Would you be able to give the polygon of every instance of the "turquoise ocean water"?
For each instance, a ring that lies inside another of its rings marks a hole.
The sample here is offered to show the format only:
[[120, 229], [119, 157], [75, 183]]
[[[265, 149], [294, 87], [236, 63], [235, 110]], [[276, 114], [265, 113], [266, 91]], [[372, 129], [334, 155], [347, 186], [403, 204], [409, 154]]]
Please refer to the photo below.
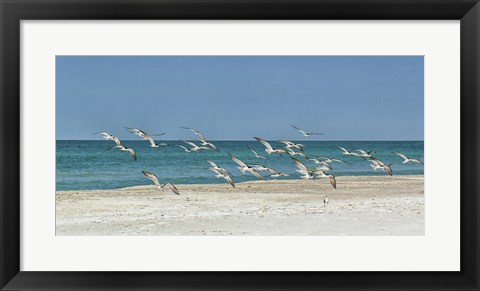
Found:
[[[142, 175], [141, 171], [146, 170], [156, 174], [160, 179], [162, 183], [169, 182], [177, 184], [197, 184], [226, 183], [225, 179], [216, 179], [213, 172], [207, 170], [210, 166], [206, 160], [210, 159], [233, 173], [235, 182], [248, 181], [257, 179], [249, 174], [243, 174], [236, 169], [236, 164], [228, 157], [229, 152], [248, 163], [262, 164], [291, 175], [276, 179], [297, 179], [299, 176], [291, 159], [286, 155], [281, 157], [276, 154], [269, 155], [265, 153], [263, 145], [256, 141], [211, 141], [218, 147], [219, 153], [212, 150], [188, 153], [175, 146], [151, 148], [147, 141], [121, 141], [125, 146], [133, 148], [137, 153], [139, 160], [135, 162], [129, 153], [116, 150], [106, 150], [115, 144], [111, 141], [98, 140], [94, 141], [70, 141], [58, 140], [56, 144], [56, 190], [69, 190], [110, 189], [150, 184], [152, 182]], [[401, 152], [410, 157], [423, 160], [424, 156], [424, 141], [297, 141], [305, 146], [305, 153], [312, 158], [318, 155], [338, 158], [349, 162], [351, 164], [332, 163], [333, 169], [330, 173], [337, 176], [388, 175], [384, 172], [371, 170], [368, 162], [358, 157], [344, 156], [337, 146], [341, 146], [351, 150], [357, 149], [376, 150], [374, 156], [386, 163], [396, 163], [391, 167], [395, 175], [423, 175], [424, 169], [422, 164], [402, 164], [402, 159], [391, 152]], [[249, 149], [249, 146], [270, 160], [257, 159]], [[295, 156], [312, 168], [316, 165], [306, 161], [302, 157]], [[185, 145], [180, 141], [161, 141], [170, 144]], [[281, 147], [280, 143], [272, 142], [275, 147]]]

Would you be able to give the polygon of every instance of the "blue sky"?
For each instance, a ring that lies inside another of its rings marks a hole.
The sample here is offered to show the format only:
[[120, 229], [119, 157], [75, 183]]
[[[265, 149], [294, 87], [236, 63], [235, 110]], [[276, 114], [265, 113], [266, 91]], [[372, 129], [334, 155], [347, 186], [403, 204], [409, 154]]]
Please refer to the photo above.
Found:
[[251, 140], [253, 136], [261, 136], [267, 139], [303, 139], [301, 135], [291, 127], [292, 124], [312, 131], [323, 132], [325, 135], [312, 138], [323, 140], [424, 140], [424, 62], [422, 56], [388, 56], [382, 57], [350, 56], [127, 56], [56, 56], [56, 138], [60, 140], [67, 139], [96, 139], [91, 133], [105, 129], [122, 139], [136, 139], [123, 128], [137, 127], [151, 133], [167, 132], [162, 138], [172, 140], [192, 138], [192, 133], [178, 127], [183, 126], [198, 128], [209, 140]]

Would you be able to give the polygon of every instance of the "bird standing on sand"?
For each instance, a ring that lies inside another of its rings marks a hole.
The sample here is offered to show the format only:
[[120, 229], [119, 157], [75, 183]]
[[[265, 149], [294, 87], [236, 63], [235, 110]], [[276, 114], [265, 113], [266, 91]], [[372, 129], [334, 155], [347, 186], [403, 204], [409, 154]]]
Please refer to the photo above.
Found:
[[423, 164], [423, 162], [419, 160], [411, 158], [409, 158], [403, 154], [401, 153], [396, 152], [392, 152], [392, 153], [397, 155], [403, 158], [405, 160], [401, 163], [407, 163], [411, 162], [414, 163], [418, 163]]
[[163, 135], [166, 133], [157, 134], [153, 134], [151, 135], [140, 129], [136, 128], [132, 128], [126, 127], [127, 131], [140, 137], [144, 140], [150, 141], [149, 142], [151, 147], [153, 148], [157, 148], [160, 146], [167, 146], [167, 144], [163, 143], [158, 143], [160, 144], [155, 143], [155, 142], [152, 136], [158, 136]]
[[238, 168], [242, 173], [248, 172], [258, 178], [264, 180], [264, 177], [260, 174], [254, 169], [238, 158], [234, 156], [229, 153], [230, 158], [236, 163], [240, 166], [236, 168]]
[[329, 202], [328, 197], [329, 196], [325, 197], [324, 202], [324, 204], [328, 204]]
[[120, 144], [115, 146], [114, 146], [106, 150], [109, 150], [114, 148], [118, 149], [123, 152], [125, 152], [125, 151], [129, 152], [135, 161], [137, 161], [137, 156], [135, 151], [131, 148], [126, 147]]
[[263, 139], [259, 137], [254, 137], [254, 138], [265, 146], [265, 150], [268, 154], [275, 153], [279, 154], [281, 156], [286, 153], [287, 153], [287, 151], [282, 149], [274, 149], [271, 145], [270, 143]]
[[300, 128], [293, 125], [290, 125], [294, 128], [302, 133], [304, 137], [310, 137], [312, 135], [323, 135], [323, 133], [308, 132]]
[[148, 179], [152, 180], [159, 190], [164, 190], [164, 187], [168, 186], [172, 192], [178, 195], [180, 195], [180, 193], [179, 191], [174, 184], [170, 183], [166, 183], [162, 185], [161, 184], [157, 176], [154, 174], [144, 170], [142, 170], [142, 174], [145, 175]]

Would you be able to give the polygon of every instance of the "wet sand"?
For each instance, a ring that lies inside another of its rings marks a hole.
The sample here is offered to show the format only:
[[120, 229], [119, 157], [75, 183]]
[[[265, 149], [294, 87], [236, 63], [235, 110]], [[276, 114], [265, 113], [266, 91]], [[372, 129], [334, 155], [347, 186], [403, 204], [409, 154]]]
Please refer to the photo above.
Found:
[[[424, 235], [424, 176], [366, 176], [364, 177], [337, 177], [337, 189], [333, 189], [326, 179], [312, 181], [296, 180], [259, 181], [238, 183], [234, 189], [229, 184], [177, 185], [182, 195], [177, 196], [167, 190], [162, 192], [152, 185], [110, 190], [58, 191], [56, 195], [56, 235], [368, 235]], [[324, 198], [328, 196], [329, 204], [324, 204]]]

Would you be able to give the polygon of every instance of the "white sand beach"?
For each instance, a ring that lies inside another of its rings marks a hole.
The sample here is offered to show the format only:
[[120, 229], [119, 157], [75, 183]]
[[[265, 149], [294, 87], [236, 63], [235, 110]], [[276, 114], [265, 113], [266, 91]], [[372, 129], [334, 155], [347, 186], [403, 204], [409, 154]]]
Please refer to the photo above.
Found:
[[[326, 179], [312, 181], [296, 180], [259, 181], [238, 183], [234, 189], [229, 184], [188, 185], [176, 185], [182, 194], [178, 196], [168, 191], [161, 192], [152, 185], [110, 190], [60, 191], [56, 192], [56, 235], [367, 235], [424, 235], [424, 176], [392, 176], [337, 177], [337, 189], [333, 189]], [[329, 204], [322, 202], [328, 195]]]

